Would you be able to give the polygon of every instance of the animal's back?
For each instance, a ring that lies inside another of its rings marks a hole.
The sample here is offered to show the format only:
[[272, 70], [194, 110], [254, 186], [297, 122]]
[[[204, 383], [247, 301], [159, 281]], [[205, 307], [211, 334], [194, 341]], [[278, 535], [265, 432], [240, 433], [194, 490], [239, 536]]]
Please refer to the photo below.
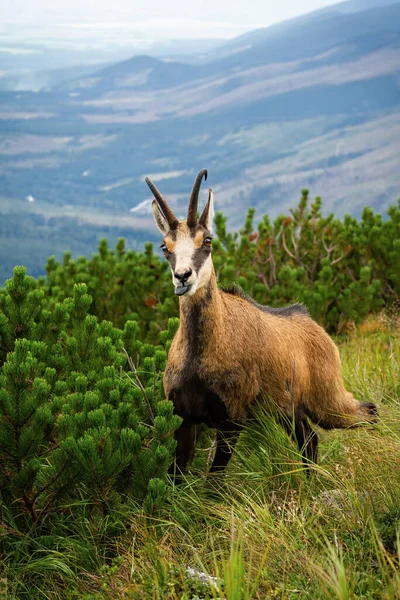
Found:
[[[301, 390], [308, 385], [309, 379], [308, 357], [305, 348], [307, 341], [305, 332], [309, 326], [313, 329], [314, 324], [305, 308], [299, 305], [278, 311], [258, 304], [236, 287], [220, 292], [224, 318], [223, 324], [214, 331], [216, 353], [203, 365], [204, 374], [211, 373], [213, 380], [223, 382], [228, 381], [232, 383], [223, 393], [233, 418], [244, 418], [249, 406], [260, 396], [270, 397], [279, 405], [286, 406], [294, 389], [296, 398], [301, 396]], [[296, 381], [295, 389], [292, 381]]]
[[[273, 309], [256, 303], [239, 288], [235, 287], [223, 292], [223, 299], [226, 304], [228, 318], [224, 335], [230, 337], [229, 347], [234, 347], [235, 367], [246, 371], [248, 383], [254, 383], [251, 387], [253, 393], [247, 396], [249, 405], [257, 397], [269, 397], [287, 413], [301, 405], [307, 407], [307, 411], [312, 420], [331, 425], [327, 413], [344, 413], [351, 407], [353, 413], [355, 400], [345, 389], [342, 378], [339, 351], [330, 336], [310, 317], [307, 309], [301, 303], [280, 309]], [[232, 409], [238, 417], [243, 407], [243, 399], [238, 404], [232, 399]], [[224, 364], [224, 348], [219, 355]], [[228, 359], [232, 361], [232, 352]]]
[[269, 314], [280, 317], [287, 317], [299, 315], [309, 316], [309, 311], [303, 304], [297, 303], [284, 307], [272, 307], [258, 303], [250, 296], [237, 284], [233, 284], [220, 289], [223, 293], [242, 298], [258, 309]]

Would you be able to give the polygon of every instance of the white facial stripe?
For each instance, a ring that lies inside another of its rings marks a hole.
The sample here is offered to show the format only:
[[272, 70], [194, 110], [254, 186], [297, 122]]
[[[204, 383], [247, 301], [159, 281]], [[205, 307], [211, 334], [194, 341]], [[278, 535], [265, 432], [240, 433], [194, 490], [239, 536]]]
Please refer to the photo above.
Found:
[[[207, 284], [210, 278], [212, 271], [212, 261], [211, 252], [209, 256], [204, 255], [201, 249], [203, 239], [202, 236], [193, 238], [188, 230], [186, 234], [183, 232], [177, 232], [176, 238], [171, 245], [171, 250], [174, 255], [174, 259], [171, 263], [172, 278], [175, 288], [182, 286], [182, 281], [175, 276], [175, 272], [178, 276], [188, 272], [192, 272], [185, 284], [189, 286], [186, 296], [192, 296], [200, 288]], [[199, 269], [197, 273], [195, 269]]]
[[193, 239], [190, 235], [185, 236], [179, 236], [175, 243], [174, 251], [176, 259], [175, 268], [175, 272], [179, 273], [183, 273], [193, 269], [193, 256], [196, 248], [195, 247]]
[[198, 272], [197, 283], [196, 289], [202, 287], [209, 281], [212, 269], [212, 264], [211, 253], [206, 259], [205, 261]]

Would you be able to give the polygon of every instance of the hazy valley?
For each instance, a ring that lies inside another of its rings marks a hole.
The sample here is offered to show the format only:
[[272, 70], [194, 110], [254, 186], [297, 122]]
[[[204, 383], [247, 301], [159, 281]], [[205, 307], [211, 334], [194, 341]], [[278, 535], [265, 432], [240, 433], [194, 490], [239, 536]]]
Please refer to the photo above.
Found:
[[47, 255], [70, 247], [74, 253], [92, 253], [101, 234], [113, 239], [123, 234], [131, 245], [141, 246], [144, 239], [159, 239], [149, 219], [150, 198], [142, 179], [148, 174], [155, 180], [177, 213], [183, 212], [194, 175], [202, 167], [209, 169], [209, 182], [215, 191], [217, 208], [226, 212], [230, 226], [240, 225], [248, 206], [255, 206], [259, 216], [268, 211], [272, 216], [296, 204], [301, 189], [308, 186], [312, 195], [322, 195], [324, 211], [360, 216], [365, 203], [382, 212], [400, 196], [400, 2], [350, 1], [269, 28], [253, 31], [208, 51], [174, 61], [141, 55], [91, 72], [69, 69], [66, 80], [61, 76], [53, 86], [37, 92], [0, 92], [0, 189], [2, 278], [9, 276], [15, 262], [24, 262], [35, 275], [41, 272]]

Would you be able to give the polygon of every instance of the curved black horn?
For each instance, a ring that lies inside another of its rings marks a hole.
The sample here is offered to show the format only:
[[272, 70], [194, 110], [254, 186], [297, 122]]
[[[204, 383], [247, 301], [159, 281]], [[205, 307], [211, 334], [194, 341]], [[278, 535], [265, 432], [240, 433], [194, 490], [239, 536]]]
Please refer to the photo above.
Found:
[[194, 183], [191, 194], [189, 202], [188, 214], [187, 219], [187, 225], [190, 227], [194, 227], [197, 222], [197, 211], [199, 191], [203, 177], [207, 180], [207, 169], [202, 169], [197, 176]]
[[155, 198], [171, 229], [175, 229], [178, 225], [178, 221], [174, 214], [168, 205], [166, 201], [160, 192], [157, 188], [148, 177], [145, 177], [145, 181], [149, 187], [153, 194]]

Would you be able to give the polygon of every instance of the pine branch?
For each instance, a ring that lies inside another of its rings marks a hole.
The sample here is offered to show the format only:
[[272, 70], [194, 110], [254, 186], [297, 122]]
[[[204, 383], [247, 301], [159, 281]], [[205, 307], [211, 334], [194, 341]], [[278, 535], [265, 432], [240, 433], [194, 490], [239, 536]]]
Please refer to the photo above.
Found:
[[341, 256], [331, 262], [331, 266], [332, 266], [338, 263], [344, 259], [348, 254], [349, 253], [344, 252]]
[[283, 246], [286, 252], [292, 259], [296, 261], [297, 259], [295, 255], [288, 249], [283, 229], [282, 232], [282, 240]]
[[128, 362], [129, 367], [134, 375], [136, 381], [133, 381], [131, 377], [126, 373], [126, 375], [132, 383], [138, 387], [141, 391], [145, 399], [147, 406], [150, 420], [153, 425], [154, 421], [154, 415], [152, 410], [151, 405], [144, 388], [137, 373], [137, 370], [134, 364], [132, 359], [129, 355], [125, 348], [122, 348], [125, 354]]

